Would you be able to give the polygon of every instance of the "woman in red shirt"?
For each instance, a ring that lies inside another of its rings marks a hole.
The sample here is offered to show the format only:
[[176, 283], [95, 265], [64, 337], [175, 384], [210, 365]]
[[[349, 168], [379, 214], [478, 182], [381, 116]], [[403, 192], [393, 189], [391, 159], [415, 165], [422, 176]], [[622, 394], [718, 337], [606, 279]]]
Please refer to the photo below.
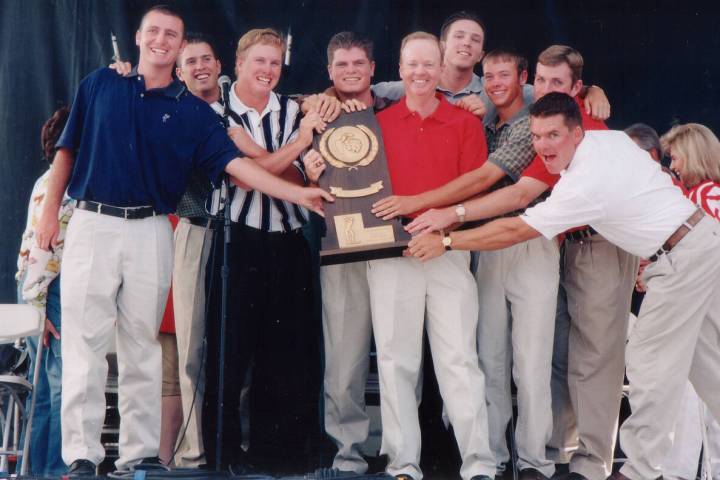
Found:
[[720, 142], [711, 130], [700, 124], [690, 123], [675, 126], [661, 138], [663, 148], [671, 157], [671, 169], [677, 173], [683, 183], [689, 190], [688, 197], [708, 214], [720, 221]]

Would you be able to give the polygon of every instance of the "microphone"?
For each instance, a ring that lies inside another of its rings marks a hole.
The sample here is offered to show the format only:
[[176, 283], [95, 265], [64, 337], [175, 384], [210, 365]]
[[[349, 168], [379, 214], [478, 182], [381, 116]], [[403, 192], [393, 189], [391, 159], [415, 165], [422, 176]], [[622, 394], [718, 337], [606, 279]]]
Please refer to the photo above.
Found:
[[292, 34], [291, 27], [288, 27], [288, 31], [286, 39], [286, 49], [284, 61], [284, 66], [289, 67], [290, 66], [291, 58], [292, 38]]
[[229, 107], [230, 99], [230, 92], [231, 80], [226, 74], [218, 78], [218, 86], [221, 91], [221, 98], [224, 105], [226, 112]]

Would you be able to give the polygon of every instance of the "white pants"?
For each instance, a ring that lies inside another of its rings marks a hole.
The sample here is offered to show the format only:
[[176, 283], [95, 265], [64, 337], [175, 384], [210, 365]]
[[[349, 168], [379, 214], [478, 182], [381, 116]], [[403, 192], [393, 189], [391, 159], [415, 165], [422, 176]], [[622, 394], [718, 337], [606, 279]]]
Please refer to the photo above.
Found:
[[632, 414], [622, 425], [620, 433], [621, 446], [629, 459], [620, 471], [632, 480], [649, 479], [662, 475], [662, 466], [671, 444], [671, 434], [682, 399], [685, 384], [688, 378], [715, 418], [720, 418], [720, 314], [720, 223], [706, 216], [669, 252], [647, 267], [644, 274], [647, 290], [637, 321], [629, 337], [626, 358], [628, 379], [630, 383], [630, 403]]
[[466, 252], [453, 251], [424, 263], [412, 258], [399, 258], [375, 260], [368, 263], [368, 280], [370, 291], [373, 326], [377, 350], [380, 382], [381, 414], [383, 431], [381, 452], [388, 455], [387, 472], [392, 475], [407, 474], [418, 480], [423, 477], [419, 467], [420, 453], [420, 431], [418, 419], [416, 390], [422, 362], [423, 326], [427, 309], [426, 326], [439, 387], [459, 448], [462, 463], [460, 475], [465, 480], [477, 475], [495, 476], [495, 462], [489, 448], [484, 378], [478, 364], [475, 340], [477, 324], [477, 291], [469, 266], [470, 254]]
[[369, 292], [367, 278], [367, 261], [344, 264], [323, 266], [320, 270], [322, 294], [324, 346], [325, 350], [324, 392], [325, 406], [325, 430], [338, 448], [333, 463], [334, 468], [361, 474], [367, 471], [368, 466], [362, 455], [360, 448], [367, 438], [369, 429], [369, 418], [365, 410], [365, 388], [368, 374], [370, 343], [372, 330]]
[[179, 376], [183, 413], [183, 427], [187, 424], [187, 429], [182, 428], [174, 464], [183, 467], [197, 467], [205, 462], [202, 434], [202, 415], [205, 381], [203, 340], [205, 335], [205, 272], [212, 244], [213, 231], [204, 227], [192, 225], [187, 219], [181, 218], [175, 230], [175, 241], [173, 275], [173, 302], [179, 366]]
[[512, 375], [517, 386], [518, 418], [515, 434], [520, 469], [535, 468], [550, 478], [554, 472], [554, 463], [546, 458], [545, 447], [550, 437], [553, 425], [550, 386], [552, 351], [559, 272], [559, 250], [557, 242], [541, 237], [497, 251], [479, 252], [476, 276], [479, 302], [479, 315], [477, 340], [480, 365], [486, 379], [486, 395], [488, 408], [490, 444], [499, 469], [509, 458], [505, 433], [512, 414], [511, 377], [509, 367], [512, 362]]
[[[663, 469], [663, 478], [670, 480], [692, 480], [696, 478], [701, 451], [703, 452], [702, 464], [704, 476], [700, 478], [720, 479], [720, 426], [700, 399], [689, 381], [685, 387], [681, 405], [675, 424], [672, 441], [672, 446], [664, 462]], [[709, 466], [711, 472], [706, 472]]]
[[108, 368], [106, 357], [114, 328], [117, 333], [118, 383], [118, 406], [120, 415], [119, 458], [115, 464], [118, 469], [128, 468], [143, 458], [157, 456], [160, 436], [161, 392], [161, 350], [157, 338], [159, 326], [167, 301], [172, 265], [172, 228], [166, 216], [158, 216], [137, 220], [127, 220], [77, 209], [68, 226], [61, 284], [61, 300], [63, 320], [62, 434], [63, 440], [62, 455], [66, 465], [83, 458], [97, 464], [105, 458], [100, 438], [105, 416], [105, 388]]

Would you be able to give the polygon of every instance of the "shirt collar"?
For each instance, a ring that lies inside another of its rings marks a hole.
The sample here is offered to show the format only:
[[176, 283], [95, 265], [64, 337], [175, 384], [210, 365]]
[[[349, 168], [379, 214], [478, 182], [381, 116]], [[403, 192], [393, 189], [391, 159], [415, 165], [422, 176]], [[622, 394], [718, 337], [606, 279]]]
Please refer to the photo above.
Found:
[[[500, 126], [501, 129], [504, 126], [511, 126], [529, 116], [529, 105], [523, 104], [522, 108], [517, 112], [507, 121]], [[491, 115], [487, 115], [483, 120], [485, 127], [493, 129], [497, 128], [498, 112], [496, 108]]]
[[[163, 88], [152, 89], [152, 91], [160, 92], [165, 96], [173, 98], [178, 99], [185, 90], [185, 85], [174, 77], [170, 84]], [[141, 80], [143, 84], [143, 89], [145, 89], [144, 78], [138, 71], [138, 67], [136, 65], [126, 77], [127, 78], [136, 78]]]
[[[245, 105], [236, 94], [235, 89], [236, 82], [233, 82], [230, 89], [230, 108], [239, 115], [242, 115], [250, 111], [256, 111], [255, 109]], [[261, 119], [268, 112], [275, 112], [281, 109], [280, 103], [277, 94], [274, 92], [270, 92], [269, 100], [265, 108], [262, 112], [257, 112]]]
[[465, 96], [471, 94], [479, 94], [483, 89], [483, 79], [473, 72], [470, 82], [465, 86], [465, 88], [458, 92], [452, 92], [446, 89], [439, 86], [438, 85], [437, 90], [452, 97], [459, 96]]
[[[434, 95], [439, 101], [438, 107], [425, 119], [434, 119], [442, 123], [446, 123], [451, 119], [453, 106], [447, 101], [442, 93], [438, 92]], [[400, 117], [405, 118], [410, 116], [414, 113], [407, 108], [406, 97], [403, 97], [398, 105]]]

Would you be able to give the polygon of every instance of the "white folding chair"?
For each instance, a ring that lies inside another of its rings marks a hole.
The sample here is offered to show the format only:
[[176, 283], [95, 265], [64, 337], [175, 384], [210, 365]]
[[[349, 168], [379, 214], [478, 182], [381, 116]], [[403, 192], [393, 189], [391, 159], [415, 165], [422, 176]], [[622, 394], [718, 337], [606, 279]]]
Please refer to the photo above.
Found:
[[[29, 411], [25, 407], [25, 400], [32, 391], [38, 380], [43, 351], [42, 342], [39, 340], [36, 357], [33, 364], [34, 368], [31, 384], [27, 379], [17, 375], [0, 375], [0, 403], [5, 408], [3, 421], [2, 436], [2, 446], [0, 450], [0, 472], [8, 472], [9, 468], [8, 456], [13, 455], [22, 455], [20, 475], [27, 475], [29, 463], [28, 457], [31, 428], [35, 404], [35, 398], [33, 394]], [[22, 337], [43, 336], [45, 323], [38, 310], [29, 305], [5, 304], [0, 304], [0, 344], [14, 343]], [[25, 429], [24, 441], [21, 449], [18, 448], [18, 436]], [[11, 440], [11, 431], [13, 435]]]

